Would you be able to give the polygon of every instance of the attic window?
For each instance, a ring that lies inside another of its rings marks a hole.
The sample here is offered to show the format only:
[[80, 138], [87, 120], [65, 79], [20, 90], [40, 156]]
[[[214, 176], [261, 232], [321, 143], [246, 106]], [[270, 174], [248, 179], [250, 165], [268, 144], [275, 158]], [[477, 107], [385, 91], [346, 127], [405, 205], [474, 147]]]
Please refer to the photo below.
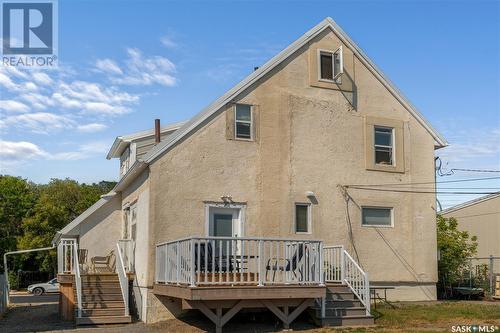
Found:
[[326, 81], [337, 81], [343, 73], [343, 66], [342, 45], [336, 51], [318, 50], [319, 74], [319, 79]]
[[236, 104], [235, 109], [235, 139], [252, 140], [252, 111], [251, 105], [241, 104]]
[[388, 127], [374, 126], [374, 137], [375, 146], [374, 144], [375, 158], [375, 163], [381, 165], [394, 165], [393, 153], [394, 143], [393, 137], [394, 129]]

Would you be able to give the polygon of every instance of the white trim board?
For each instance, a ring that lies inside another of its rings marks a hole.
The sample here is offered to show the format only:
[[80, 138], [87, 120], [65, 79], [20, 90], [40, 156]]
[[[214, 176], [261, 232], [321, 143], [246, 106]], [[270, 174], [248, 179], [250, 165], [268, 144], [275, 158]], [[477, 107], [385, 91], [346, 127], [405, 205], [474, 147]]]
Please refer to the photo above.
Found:
[[149, 151], [144, 158], [145, 163], [151, 163], [185, 137], [193, 132], [206, 120], [227, 104], [237, 98], [237, 96], [243, 92], [258, 80], [264, 76], [292, 55], [304, 45], [319, 34], [326, 29], [331, 29], [353, 52], [368, 69], [428, 132], [434, 138], [436, 147], [440, 148], [448, 145], [447, 141], [426, 121], [422, 115], [383, 73], [331, 18], [327, 17], [322, 21], [303, 35], [290, 45], [240, 82], [192, 118], [165, 140]]

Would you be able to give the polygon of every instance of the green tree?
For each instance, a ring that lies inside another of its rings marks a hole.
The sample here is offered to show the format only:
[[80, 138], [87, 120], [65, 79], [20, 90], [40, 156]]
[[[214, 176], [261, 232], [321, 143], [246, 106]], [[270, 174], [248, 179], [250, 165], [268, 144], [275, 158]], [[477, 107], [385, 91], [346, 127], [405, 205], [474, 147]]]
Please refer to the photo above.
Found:
[[438, 263], [438, 271], [440, 283], [442, 287], [456, 284], [460, 279], [468, 268], [468, 262], [467, 258], [474, 256], [477, 250], [477, 236], [470, 237], [468, 232], [458, 230], [458, 224], [456, 219], [452, 217], [448, 218], [438, 215], [437, 218], [437, 244], [440, 255], [440, 259]]
[[[40, 187], [40, 195], [38, 200], [33, 209], [33, 213], [22, 221], [22, 227], [23, 235], [18, 238], [18, 247], [21, 249], [37, 248], [50, 246], [53, 238], [56, 233], [98, 200], [102, 194], [107, 193], [114, 184], [109, 182], [89, 185], [85, 184], [80, 184], [74, 180], [66, 179], [62, 180], [58, 179], [52, 179], [48, 184]], [[23, 256], [25, 262], [32, 264], [25, 269], [39, 270], [49, 272], [54, 270], [56, 266], [56, 251], [52, 250], [47, 252], [40, 252]], [[34, 260], [25, 260], [29, 258]]]
[[[0, 175], [0, 258], [5, 252], [17, 250], [17, 237], [22, 236], [22, 219], [30, 215], [38, 197], [38, 193], [36, 185], [22, 178], [5, 175]], [[3, 260], [0, 260], [0, 269], [3, 270]]]

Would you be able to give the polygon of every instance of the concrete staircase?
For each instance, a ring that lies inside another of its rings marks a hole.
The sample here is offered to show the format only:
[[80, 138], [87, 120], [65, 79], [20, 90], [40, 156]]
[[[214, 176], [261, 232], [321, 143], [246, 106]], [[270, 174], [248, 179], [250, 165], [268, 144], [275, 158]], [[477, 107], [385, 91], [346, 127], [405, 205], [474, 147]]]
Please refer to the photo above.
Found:
[[[75, 308], [76, 325], [112, 324], [121, 323], [131, 323], [131, 315], [125, 315], [125, 306], [119, 280], [118, 275], [113, 273], [107, 273], [105, 274], [81, 274], [82, 290], [82, 312], [81, 317], [78, 317], [78, 312]], [[76, 301], [76, 288], [74, 291]]]
[[366, 315], [366, 309], [348, 286], [340, 284], [328, 284], [325, 302], [325, 317], [321, 318], [321, 308], [319, 304], [315, 303], [315, 306], [310, 309], [311, 316], [317, 325], [322, 326], [361, 326], [374, 325], [374, 318], [370, 315]]

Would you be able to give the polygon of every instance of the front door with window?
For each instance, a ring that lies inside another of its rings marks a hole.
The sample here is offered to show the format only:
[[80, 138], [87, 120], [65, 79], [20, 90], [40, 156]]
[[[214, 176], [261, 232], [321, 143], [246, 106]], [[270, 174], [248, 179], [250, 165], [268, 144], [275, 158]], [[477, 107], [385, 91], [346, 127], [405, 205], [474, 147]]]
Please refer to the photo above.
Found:
[[[242, 236], [241, 233], [240, 210], [235, 208], [227, 208], [211, 207], [209, 210], [209, 226], [208, 235], [218, 237], [238, 237]], [[232, 253], [238, 252], [237, 243], [232, 243], [229, 247], [227, 241], [215, 241], [214, 248], [215, 246], [215, 253], [220, 253], [224, 255], [228, 255]], [[229, 253], [227, 253], [228, 247], [229, 249]]]
[[231, 208], [222, 208], [214, 207], [210, 209], [209, 224], [209, 228], [208, 232], [209, 236], [224, 237], [240, 237], [241, 229], [239, 213], [239, 209]]

